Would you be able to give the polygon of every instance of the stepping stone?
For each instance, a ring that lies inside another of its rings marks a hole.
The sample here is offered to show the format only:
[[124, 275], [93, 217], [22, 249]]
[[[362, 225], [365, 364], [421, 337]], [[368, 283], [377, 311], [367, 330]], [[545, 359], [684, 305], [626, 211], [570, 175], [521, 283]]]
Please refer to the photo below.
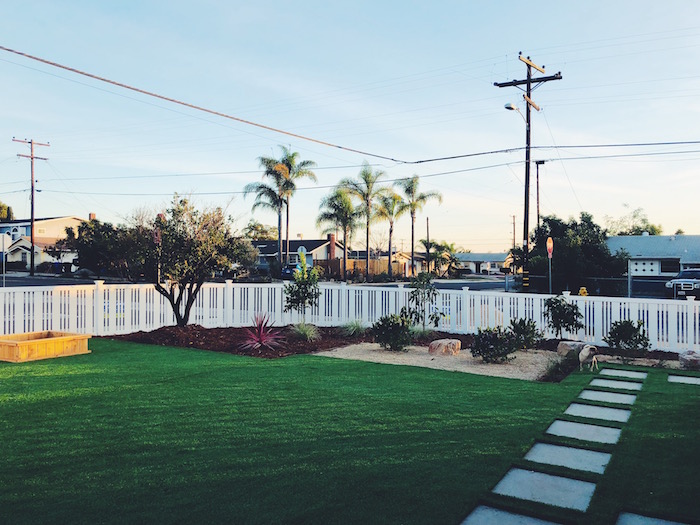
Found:
[[673, 375], [668, 375], [668, 381], [674, 383], [692, 384], [696, 385], [700, 385], [700, 377], [683, 376]]
[[636, 399], [636, 395], [632, 394], [628, 394], [605, 392], [589, 390], [583, 390], [578, 398], [594, 401], [613, 403], [631, 405], [635, 403]]
[[505, 511], [487, 506], [481, 505], [474, 510], [462, 523], [462, 525], [553, 525], [557, 525], [553, 522], [547, 521]]
[[595, 379], [591, 380], [590, 386], [594, 386], [610, 388], [629, 390], [642, 390], [642, 384], [637, 382], [621, 381], [616, 380], [600, 379]]
[[639, 379], [644, 380], [647, 376], [647, 372], [640, 372], [616, 369], [604, 368], [598, 373], [601, 375], [613, 377], [617, 377], [633, 379]]
[[562, 466], [573, 469], [602, 474], [604, 471], [611, 457], [610, 453], [599, 452], [564, 446], [555, 445], [543, 443], [536, 443], [525, 456], [525, 459], [534, 462], [552, 465]]
[[621, 513], [615, 525], [687, 525], [682, 523], [678, 522], [643, 516], [630, 513]]
[[631, 410], [595, 406], [576, 403], [573, 403], [566, 409], [565, 414], [601, 420], [621, 422], [627, 422], [631, 414]]
[[493, 490], [494, 493], [513, 497], [586, 512], [595, 489], [594, 483], [515, 468], [512, 468]]
[[615, 444], [619, 439], [621, 433], [620, 429], [580, 423], [559, 420], [555, 420], [546, 431], [549, 434], [581, 440], [609, 444]]

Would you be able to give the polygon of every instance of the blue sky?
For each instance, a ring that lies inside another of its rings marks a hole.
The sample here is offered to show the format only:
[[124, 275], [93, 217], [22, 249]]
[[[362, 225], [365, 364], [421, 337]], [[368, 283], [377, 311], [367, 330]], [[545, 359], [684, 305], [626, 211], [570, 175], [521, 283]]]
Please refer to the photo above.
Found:
[[[573, 149], [565, 146], [600, 145], [700, 140], [700, 3], [684, 1], [591, 1], [583, 3], [545, 2], [358, 2], [348, 3], [260, 1], [256, 2], [112, 2], [60, 1], [5, 4], [0, 22], [0, 45], [187, 102], [338, 145], [408, 162], [524, 146], [525, 125], [517, 113], [504, 110], [507, 101], [523, 106], [516, 88], [494, 88], [493, 83], [525, 77], [525, 67], [518, 59], [519, 50], [547, 69], [547, 75], [561, 71], [564, 79], [542, 85], [532, 96], [543, 110], [532, 115], [532, 145], [559, 147], [533, 151], [532, 158], [547, 161], [540, 171], [542, 213], [568, 218], [587, 210], [600, 224], [640, 207], [670, 235], [680, 228], [689, 234], [700, 234], [698, 213], [700, 144]], [[15, 155], [29, 151], [11, 137], [52, 143], [34, 153], [50, 158], [36, 164], [38, 216], [97, 214], [102, 221], [119, 222], [139, 208], [162, 210], [175, 192], [189, 195], [202, 206], [226, 206], [240, 229], [252, 218], [271, 225], [277, 221], [272, 214], [250, 210], [253, 198], [241, 195], [244, 184], [261, 179], [257, 157], [277, 154], [282, 143], [317, 163], [318, 185], [303, 182], [291, 205], [292, 236], [318, 237], [315, 221], [320, 201], [341, 178], [356, 176], [364, 160], [387, 173], [386, 181], [419, 174], [422, 189], [442, 192], [444, 203], [428, 205], [418, 220], [418, 238], [425, 237], [425, 218], [430, 217], [430, 236], [475, 251], [506, 251], [512, 243], [514, 214], [518, 244], [522, 238], [524, 151], [417, 164], [399, 163], [328, 147], [238, 123], [111, 86], [5, 52], [0, 54], [0, 200], [13, 206], [17, 217], [29, 216], [29, 164]], [[410, 238], [408, 217], [398, 222], [395, 242], [408, 250]], [[386, 226], [375, 226], [372, 244], [386, 243]], [[536, 222], [533, 166], [530, 225]], [[362, 248], [364, 235], [358, 235], [354, 246]]]

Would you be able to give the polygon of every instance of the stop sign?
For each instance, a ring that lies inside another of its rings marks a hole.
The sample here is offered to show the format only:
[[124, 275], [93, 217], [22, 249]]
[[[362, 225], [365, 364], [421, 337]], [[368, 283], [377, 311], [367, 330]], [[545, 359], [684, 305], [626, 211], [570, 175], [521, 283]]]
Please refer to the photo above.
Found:
[[547, 239], [546, 246], [547, 248], [548, 256], [551, 260], [552, 257], [553, 249], [553, 241], [551, 237], [548, 237]]

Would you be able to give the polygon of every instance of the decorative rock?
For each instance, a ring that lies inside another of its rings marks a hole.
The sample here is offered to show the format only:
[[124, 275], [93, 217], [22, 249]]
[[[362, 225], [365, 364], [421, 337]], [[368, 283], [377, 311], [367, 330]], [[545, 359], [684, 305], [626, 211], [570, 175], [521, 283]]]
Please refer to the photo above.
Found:
[[577, 356], [586, 345], [587, 344], [583, 342], [571, 341], [561, 341], [558, 345], [557, 350], [557, 354], [563, 357], [567, 357], [571, 354]]
[[428, 350], [430, 355], [456, 355], [460, 353], [461, 347], [461, 341], [457, 339], [439, 339], [431, 342]]
[[700, 370], [700, 353], [692, 350], [689, 350], [679, 354], [679, 360], [680, 368], [686, 370]]

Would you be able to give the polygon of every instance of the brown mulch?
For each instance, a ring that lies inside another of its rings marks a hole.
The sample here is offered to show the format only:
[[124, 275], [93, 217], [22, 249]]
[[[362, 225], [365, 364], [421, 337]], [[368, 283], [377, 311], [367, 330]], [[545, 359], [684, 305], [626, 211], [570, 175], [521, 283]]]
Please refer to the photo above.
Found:
[[[117, 336], [112, 336], [108, 338], [147, 344], [203, 349], [240, 355], [268, 358], [277, 358], [300, 354], [305, 354], [342, 347], [352, 344], [374, 341], [369, 332], [356, 338], [343, 335], [341, 329], [336, 327], [318, 327], [320, 339], [310, 342], [295, 338], [288, 327], [280, 328], [286, 337], [286, 342], [277, 349], [262, 348], [254, 351], [242, 350], [241, 345], [248, 337], [247, 328], [205, 328], [199, 325], [189, 325], [185, 327], [170, 326], [161, 328], [150, 332], [139, 332]], [[473, 341], [473, 336], [434, 331], [426, 338], [415, 340], [413, 344], [427, 346], [432, 340], [445, 338], [460, 339], [463, 348], [470, 347]]]

